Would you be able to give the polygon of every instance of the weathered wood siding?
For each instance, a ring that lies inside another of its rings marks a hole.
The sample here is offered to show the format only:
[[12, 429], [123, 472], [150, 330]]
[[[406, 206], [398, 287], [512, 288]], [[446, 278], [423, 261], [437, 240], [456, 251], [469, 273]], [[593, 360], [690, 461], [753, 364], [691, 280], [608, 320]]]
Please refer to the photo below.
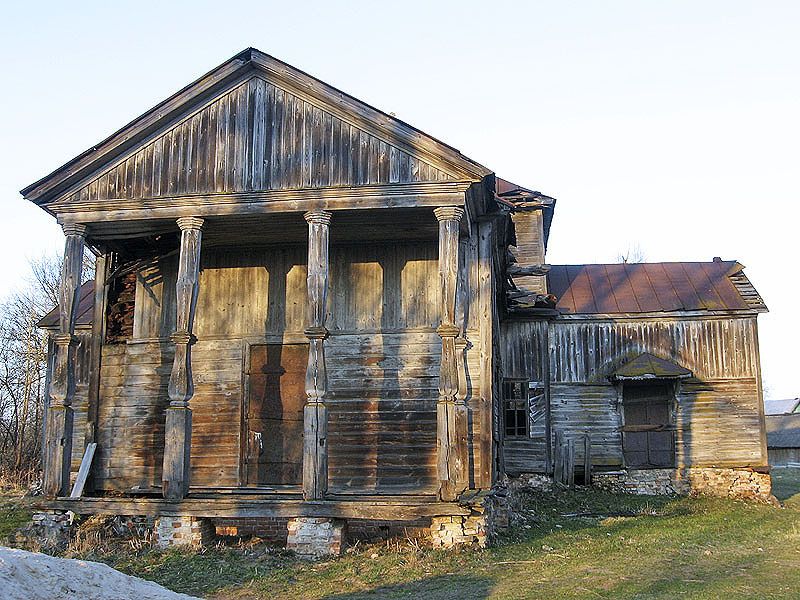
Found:
[[98, 410], [97, 450], [94, 469], [96, 488], [110, 490], [128, 490], [133, 487], [148, 488], [160, 486], [163, 456], [165, 410], [168, 404], [167, 385], [172, 364], [173, 349], [169, 343], [147, 342], [109, 345], [103, 347], [100, 382], [100, 399]]
[[757, 376], [758, 366], [755, 351], [757, 343], [753, 318], [713, 319], [671, 319], [665, 318], [636, 321], [555, 321], [551, 329], [551, 376], [553, 382], [587, 382], [602, 383], [613, 370], [623, 362], [643, 352], [648, 352], [672, 361], [691, 370], [698, 379], [737, 379]]
[[[538, 211], [518, 212], [511, 214], [515, 230], [516, 244], [509, 249], [516, 259], [519, 266], [541, 265], [545, 263], [544, 224], [542, 212]], [[546, 276], [535, 276], [515, 277], [514, 281], [517, 286], [523, 289], [543, 294], [547, 294], [547, 283]]]
[[[434, 492], [438, 485], [436, 474], [436, 406], [441, 342], [434, 329], [439, 325], [437, 242], [332, 246], [328, 325], [332, 334], [326, 344], [329, 384], [329, 446], [330, 491], [337, 493], [375, 493]], [[203, 253], [194, 330], [199, 340], [193, 348], [194, 395], [190, 402], [193, 413], [191, 486], [235, 486], [239, 483], [244, 353], [247, 343], [304, 342], [306, 291], [306, 247], [300, 246], [241, 249], [210, 249]], [[105, 347], [101, 384], [101, 474], [108, 488], [119, 489], [160, 484], [166, 386], [172, 358], [167, 336], [174, 330], [175, 259], [165, 259], [159, 266], [140, 272], [137, 282], [133, 340], [129, 344]], [[463, 314], [469, 325], [468, 338], [477, 341], [476, 283], [477, 244], [464, 242]], [[480, 382], [478, 344], [468, 351], [468, 400], [475, 410]], [[471, 420], [473, 438], [480, 434], [480, 419]], [[479, 469], [480, 457], [471, 445], [473, 466]]]
[[[551, 429], [573, 437], [586, 433], [591, 434], [593, 465], [604, 467], [622, 466], [622, 406], [618, 388], [607, 379], [615, 367], [643, 352], [649, 352], [675, 362], [693, 371], [694, 377], [680, 384], [675, 410], [677, 466], [761, 466], [767, 463], [762, 450], [762, 431], [759, 404], [761, 400], [755, 316], [729, 319], [654, 319], [635, 321], [552, 321], [548, 328], [550, 385]], [[544, 335], [536, 322], [512, 321], [504, 324], [504, 371], [508, 376], [535, 377], [541, 368], [536, 353], [536, 336]], [[513, 443], [506, 448], [506, 462], [521, 470], [517, 462], [536, 470], [544, 458], [541, 454], [531, 459], [529, 447], [517, 448]], [[583, 460], [578, 447], [578, 464]]]
[[453, 178], [424, 160], [326, 111], [323, 106], [307, 101], [255, 75], [183, 119], [70, 195], [65, 201], [92, 201], [108, 199], [141, 199], [204, 194], [400, 183], [443, 181]]
[[676, 436], [677, 466], [763, 466], [767, 464], [767, 456], [762, 456], [761, 447], [762, 438], [759, 406], [762, 401], [758, 389], [758, 381], [754, 378], [718, 380], [688, 380], [681, 383], [677, 400], [676, 423], [677, 431]]
[[[504, 322], [501, 328], [503, 342], [501, 346], [502, 352], [503, 378], [518, 379], [544, 383], [546, 396], [550, 394], [547, 383], [548, 361], [548, 346], [547, 341], [548, 321], [526, 321], [524, 322]], [[547, 440], [545, 423], [540, 423], [541, 427], [536, 427], [535, 435], [529, 439], [507, 438], [504, 441], [506, 472], [514, 474], [526, 472], [541, 472], [547, 470]]]

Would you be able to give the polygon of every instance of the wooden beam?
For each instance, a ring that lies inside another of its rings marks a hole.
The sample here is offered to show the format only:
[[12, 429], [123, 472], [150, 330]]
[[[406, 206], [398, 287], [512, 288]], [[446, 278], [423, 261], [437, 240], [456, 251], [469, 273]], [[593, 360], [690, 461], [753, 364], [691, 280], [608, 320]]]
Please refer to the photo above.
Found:
[[217, 216], [302, 212], [316, 210], [345, 210], [449, 206], [463, 204], [465, 191], [470, 187], [470, 181], [371, 185], [352, 187], [338, 187], [233, 193], [207, 194], [196, 196], [179, 196], [144, 199], [115, 199], [100, 201], [57, 203], [47, 206], [57, 215], [59, 222], [102, 222], [111, 219], [120, 221], [133, 220], [169, 220], [184, 216], [208, 217]]
[[61, 498], [38, 503], [41, 508], [67, 510], [82, 514], [142, 515], [155, 516], [166, 515], [212, 517], [301, 517], [346, 518], [380, 520], [413, 520], [434, 516], [460, 515], [465, 516], [471, 513], [469, 506], [463, 506], [455, 502], [434, 502], [429, 498], [423, 500], [412, 497], [397, 500], [385, 500], [377, 499], [304, 501], [300, 499], [273, 499], [232, 497], [216, 498], [190, 498], [174, 501], [151, 498]]
[[181, 231], [180, 252], [176, 288], [176, 329], [170, 338], [175, 345], [174, 361], [168, 385], [170, 403], [166, 411], [164, 457], [162, 479], [164, 497], [171, 500], [183, 498], [188, 493], [192, 416], [189, 401], [193, 395], [193, 385], [191, 355], [191, 347], [195, 340], [192, 331], [197, 297], [203, 220], [195, 217], [183, 217], [176, 220]]
[[456, 339], [462, 331], [456, 323], [456, 315], [459, 257], [459, 225], [465, 211], [459, 207], [439, 207], [433, 211], [439, 223], [439, 266], [441, 321], [437, 331], [442, 341], [442, 349], [439, 382], [439, 398], [437, 404], [437, 467], [440, 484], [439, 496], [442, 501], [452, 501], [469, 487], [468, 428], [468, 410], [464, 398], [459, 395], [459, 368], [456, 347]]
[[43, 492], [48, 497], [65, 495], [69, 488], [74, 418], [72, 404], [75, 392], [75, 360], [74, 351], [76, 343], [74, 333], [86, 232], [86, 227], [80, 224], [64, 225], [63, 230], [66, 237], [64, 258], [59, 291], [59, 333], [53, 336], [55, 354], [49, 390], [49, 405], [47, 413], [44, 455]]
[[93, 442], [87, 445], [82, 460], [77, 476], [75, 484], [70, 495], [71, 498], [80, 498], [83, 494], [84, 488], [89, 475], [92, 462], [98, 444]]
[[304, 409], [303, 495], [306, 500], [321, 500], [327, 492], [328, 464], [327, 433], [328, 418], [325, 400], [328, 390], [326, 364], [324, 350], [324, 341], [328, 336], [326, 325], [326, 316], [329, 264], [329, 228], [331, 212], [316, 210], [307, 212], [304, 216], [309, 228], [307, 285], [308, 303], [307, 324], [305, 334], [309, 340], [309, 348], [305, 387], [307, 399]]
[[480, 404], [481, 434], [478, 444], [481, 460], [481, 469], [477, 479], [477, 487], [490, 488], [495, 480], [495, 468], [494, 439], [495, 423], [493, 406], [494, 364], [493, 356], [494, 322], [493, 314], [495, 297], [495, 287], [493, 267], [494, 220], [483, 220], [477, 225], [478, 247], [478, 312], [479, 328], [480, 386], [479, 390]]
[[96, 433], [100, 391], [100, 375], [102, 348], [105, 337], [106, 317], [107, 277], [109, 270], [109, 255], [102, 254], [96, 258], [95, 266], [93, 316], [92, 321], [92, 333], [90, 351], [91, 364], [89, 370], [87, 413], [87, 421], [84, 442], [88, 444], [96, 441]]

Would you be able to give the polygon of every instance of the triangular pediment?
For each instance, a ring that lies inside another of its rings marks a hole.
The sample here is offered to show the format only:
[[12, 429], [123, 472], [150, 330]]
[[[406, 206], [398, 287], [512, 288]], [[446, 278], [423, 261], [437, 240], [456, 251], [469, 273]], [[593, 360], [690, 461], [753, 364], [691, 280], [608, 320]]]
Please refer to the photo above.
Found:
[[[178, 93], [186, 96], [184, 109], [172, 105], [168, 121], [153, 119], [156, 107], [101, 144], [22, 192], [34, 202], [64, 204], [120, 199], [143, 199], [297, 189], [476, 180], [490, 172], [439, 141], [254, 49], [239, 59], [246, 65], [211, 93], [191, 98], [192, 85], [201, 85], [202, 78]], [[149, 125], [135, 141], [137, 126], [146, 121]], [[215, 70], [204, 77], [213, 77]]]

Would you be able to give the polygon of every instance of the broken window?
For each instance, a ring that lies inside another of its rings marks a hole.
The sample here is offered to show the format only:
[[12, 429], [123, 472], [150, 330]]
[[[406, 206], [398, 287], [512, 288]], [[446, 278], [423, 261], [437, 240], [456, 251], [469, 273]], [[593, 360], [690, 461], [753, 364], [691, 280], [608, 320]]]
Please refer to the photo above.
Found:
[[532, 437], [534, 425], [542, 422], [546, 415], [544, 388], [542, 384], [525, 380], [512, 380], [506, 379], [504, 383], [504, 429], [506, 437], [523, 437], [528, 438]]

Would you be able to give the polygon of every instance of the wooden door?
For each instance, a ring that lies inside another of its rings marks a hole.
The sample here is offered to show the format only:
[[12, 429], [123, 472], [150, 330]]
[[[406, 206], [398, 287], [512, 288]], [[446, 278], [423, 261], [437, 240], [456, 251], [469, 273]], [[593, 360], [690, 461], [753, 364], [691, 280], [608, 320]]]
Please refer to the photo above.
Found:
[[308, 346], [304, 344], [265, 344], [251, 346], [247, 391], [245, 467], [247, 486], [302, 485], [303, 428], [303, 408], [306, 400], [305, 387], [305, 377], [308, 355]]
[[672, 468], [675, 464], [674, 430], [671, 417], [671, 407], [673, 396], [670, 385], [634, 385], [626, 384], [623, 391], [624, 414], [623, 447], [626, 466], [632, 468]]

